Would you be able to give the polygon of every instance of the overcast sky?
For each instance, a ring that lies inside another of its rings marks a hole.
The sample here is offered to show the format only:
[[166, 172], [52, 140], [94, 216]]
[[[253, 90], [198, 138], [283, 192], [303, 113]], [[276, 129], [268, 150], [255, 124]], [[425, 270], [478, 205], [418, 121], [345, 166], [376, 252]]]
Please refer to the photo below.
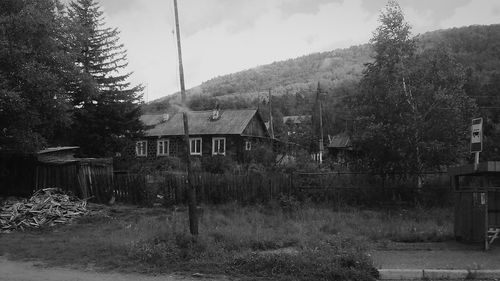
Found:
[[[381, 9], [385, 6], [387, 0], [178, 0], [186, 87], [190, 88], [214, 77], [239, 71], [260, 65], [313, 53], [347, 47], [368, 42], [378, 23], [377, 19]], [[131, 82], [146, 85], [145, 98], [149, 101], [179, 91], [178, 64], [174, 25], [173, 0], [98, 0], [105, 11], [109, 27], [118, 27], [121, 32], [120, 38], [128, 51], [129, 70], [134, 72]], [[487, 24], [500, 23], [500, 0], [400, 0], [399, 2], [415, 34], [439, 29], [477, 24]]]

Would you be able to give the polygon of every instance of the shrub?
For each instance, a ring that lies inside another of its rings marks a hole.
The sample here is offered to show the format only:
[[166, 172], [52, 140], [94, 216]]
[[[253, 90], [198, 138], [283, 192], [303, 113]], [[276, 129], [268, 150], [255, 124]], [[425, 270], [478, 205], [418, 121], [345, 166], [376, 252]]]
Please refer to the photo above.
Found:
[[358, 281], [369, 280], [376, 280], [380, 275], [368, 257], [364, 253], [353, 251], [343, 251], [331, 245], [321, 245], [320, 247], [305, 249], [296, 254], [292, 253], [275, 253], [265, 254], [251, 253], [235, 259], [232, 264], [233, 270], [242, 274], [259, 277], [271, 278], [274, 280], [354, 280]]
[[201, 163], [203, 170], [210, 173], [221, 174], [232, 171], [237, 164], [231, 157], [224, 156], [220, 156], [216, 155], [218, 156], [211, 156], [203, 157]]
[[249, 163], [259, 164], [267, 168], [272, 167], [276, 164], [276, 155], [271, 146], [270, 145], [262, 144], [258, 144], [250, 151], [245, 152], [245, 157]]
[[299, 210], [301, 203], [292, 195], [281, 194], [278, 201], [282, 211], [288, 214], [293, 213]]
[[160, 171], [164, 171], [185, 170], [185, 164], [180, 158], [171, 156], [167, 156], [163, 157], [159, 157], [152, 159], [144, 159], [142, 158], [138, 159], [116, 158], [114, 160], [114, 168], [117, 170], [127, 170], [133, 173], [143, 173], [147, 174]]

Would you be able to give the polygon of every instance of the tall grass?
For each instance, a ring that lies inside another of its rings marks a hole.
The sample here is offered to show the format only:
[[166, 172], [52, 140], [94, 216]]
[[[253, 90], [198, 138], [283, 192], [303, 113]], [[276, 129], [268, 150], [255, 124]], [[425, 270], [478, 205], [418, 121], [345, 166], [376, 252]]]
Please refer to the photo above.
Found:
[[46, 230], [2, 236], [0, 240], [0, 255], [5, 253], [22, 258], [37, 258], [58, 264], [77, 263], [91, 263], [101, 267], [150, 272], [185, 271], [237, 274], [287, 280], [372, 280], [376, 275], [370, 260], [364, 253], [374, 244], [392, 241], [401, 242], [426, 242], [448, 240], [452, 234], [452, 210], [415, 208], [408, 210], [363, 210], [352, 208], [334, 210], [328, 206], [302, 205], [292, 200], [283, 200], [264, 206], [243, 206], [236, 204], [213, 206], [203, 206], [203, 214], [200, 218], [200, 236], [195, 239], [189, 235], [187, 212], [159, 209], [141, 209], [122, 207], [113, 208], [104, 213], [80, 219], [77, 224], [62, 227], [55, 230]]

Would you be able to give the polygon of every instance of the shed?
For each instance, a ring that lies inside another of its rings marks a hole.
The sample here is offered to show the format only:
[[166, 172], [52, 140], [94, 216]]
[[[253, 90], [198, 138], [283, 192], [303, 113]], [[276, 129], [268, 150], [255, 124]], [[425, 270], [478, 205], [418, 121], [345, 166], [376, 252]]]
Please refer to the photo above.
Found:
[[72, 193], [82, 198], [93, 198], [98, 202], [107, 202], [113, 194], [113, 162], [111, 158], [75, 158], [74, 155], [77, 151], [78, 147], [72, 146], [56, 147], [49, 148], [33, 153], [22, 153], [4, 152], [0, 151], [0, 196], [15, 196], [30, 197], [35, 190], [51, 187], [56, 187]]
[[500, 229], [500, 162], [489, 161], [481, 163], [450, 167], [448, 173], [451, 179], [451, 183], [455, 193], [455, 213], [454, 228], [455, 238], [459, 241], [474, 243], [484, 243], [485, 249], [488, 249], [493, 242], [499, 237]]

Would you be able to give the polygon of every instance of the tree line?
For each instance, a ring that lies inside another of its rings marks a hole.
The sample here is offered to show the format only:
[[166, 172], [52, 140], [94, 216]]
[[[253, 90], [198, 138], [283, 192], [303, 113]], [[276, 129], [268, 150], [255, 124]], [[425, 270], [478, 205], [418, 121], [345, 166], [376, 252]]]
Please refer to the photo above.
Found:
[[[322, 104], [324, 140], [327, 144], [327, 136], [342, 133], [350, 135], [357, 154], [350, 164], [350, 168], [384, 174], [418, 174], [424, 171], [443, 170], [446, 166], [470, 160], [469, 146], [469, 129], [471, 118], [482, 116], [485, 120], [485, 149], [482, 160], [499, 160], [500, 111], [498, 107], [500, 72], [500, 25], [465, 27], [414, 35], [398, 3], [391, 0], [380, 14], [379, 24], [369, 44], [343, 50], [310, 55], [212, 79], [204, 83], [189, 95], [189, 104], [194, 111], [212, 109], [217, 102], [223, 108], [258, 108], [266, 121], [269, 115], [267, 87], [273, 89], [272, 112], [275, 123], [275, 131], [280, 139], [298, 143], [312, 151], [318, 150], [318, 101]], [[312, 115], [312, 122], [300, 126], [280, 123], [281, 117], [290, 115]], [[146, 110], [169, 110], [168, 100], [164, 103], [151, 103]], [[297, 132], [293, 135], [287, 134], [292, 130]]]
[[57, 0], [0, 0], [0, 151], [10, 151], [27, 153], [36, 151], [49, 145], [73, 145], [80, 146], [82, 156], [111, 156], [120, 151], [136, 136], [141, 133], [142, 125], [139, 120], [142, 97], [142, 85], [132, 85], [127, 81], [131, 74], [126, 72], [127, 62], [126, 51], [120, 42], [118, 29], [107, 26], [101, 7], [93, 0], [75, 0], [66, 5]]

